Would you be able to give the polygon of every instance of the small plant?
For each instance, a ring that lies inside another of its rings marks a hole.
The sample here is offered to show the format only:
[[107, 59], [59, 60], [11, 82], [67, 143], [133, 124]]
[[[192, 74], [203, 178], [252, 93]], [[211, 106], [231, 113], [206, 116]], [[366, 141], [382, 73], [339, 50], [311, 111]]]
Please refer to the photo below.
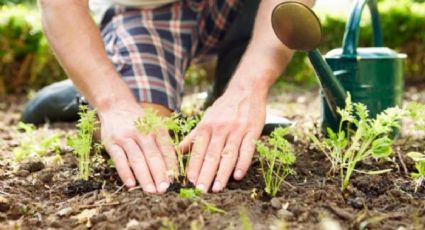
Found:
[[19, 146], [13, 149], [14, 156], [16, 161], [21, 161], [27, 159], [35, 158], [39, 158], [50, 152], [55, 152], [59, 157], [60, 147], [60, 135], [56, 134], [46, 136], [45, 134], [40, 135], [35, 133], [36, 129], [34, 125], [21, 122], [19, 122], [17, 126], [17, 130], [23, 130], [23, 133], [21, 133]]
[[[195, 126], [199, 121], [199, 117], [195, 117], [194, 119], [180, 117], [178, 114], [172, 114], [174, 115], [166, 120], [166, 125], [167, 129], [171, 131], [173, 136], [172, 143], [176, 152], [179, 166], [179, 175], [184, 178], [186, 178], [186, 166], [184, 160], [184, 156], [182, 151], [179, 146], [183, 139]], [[187, 154], [186, 162], [189, 162], [190, 156], [190, 150]]]
[[[200, 117], [190, 118], [184, 118], [179, 115], [175, 113], [170, 117], [163, 117], [159, 116], [156, 112], [151, 109], [146, 109], [143, 117], [136, 120], [135, 126], [141, 133], [146, 135], [150, 133], [153, 133], [159, 137], [158, 132], [162, 129], [171, 131], [171, 135], [172, 139], [164, 138], [160, 140], [163, 144], [168, 144], [167, 141], [171, 142], [177, 155], [178, 163], [178, 172], [174, 172], [176, 178], [179, 179], [179, 177], [186, 179], [186, 167], [185, 163], [184, 155], [182, 151], [179, 146], [185, 135], [187, 135], [198, 122]], [[190, 157], [190, 151], [186, 156]], [[186, 184], [185, 181], [180, 181], [184, 184]], [[188, 162], [187, 158], [186, 162]]]
[[224, 214], [225, 212], [224, 210], [217, 207], [213, 204], [208, 202], [201, 198], [202, 192], [201, 190], [194, 188], [181, 188], [179, 194], [180, 197], [184, 199], [189, 199], [196, 202], [200, 202], [208, 212], [213, 213], [219, 213]]
[[90, 165], [91, 161], [90, 158], [90, 154], [93, 149], [97, 150], [101, 149], [98, 147], [94, 148], [93, 141], [93, 135], [97, 128], [96, 110], [92, 110], [87, 107], [89, 106], [81, 105], [79, 114], [80, 118], [77, 124], [77, 133], [75, 137], [68, 140], [68, 145], [73, 148], [75, 153], [78, 155], [79, 163], [79, 172], [80, 178], [84, 180], [88, 180], [90, 173]]
[[415, 193], [417, 190], [422, 184], [425, 179], [425, 155], [421, 153], [417, 152], [409, 152], [407, 155], [415, 161], [415, 167], [417, 171], [418, 172], [413, 172], [410, 174], [412, 179], [414, 180], [416, 186], [415, 187]]
[[381, 159], [389, 157], [392, 152], [392, 145], [393, 141], [389, 136], [394, 132], [395, 128], [399, 128], [399, 121], [405, 115], [405, 111], [397, 107], [387, 109], [378, 115], [375, 119], [369, 118], [367, 107], [363, 104], [359, 103], [352, 103], [350, 94], [348, 94], [346, 101], [346, 105], [344, 109], [337, 108], [337, 112], [341, 117], [339, 128], [337, 132], [335, 132], [329, 128], [327, 130], [328, 137], [321, 141], [316, 136], [310, 136], [314, 143], [327, 157], [331, 163], [331, 172], [338, 172], [341, 180], [341, 190], [343, 191], [348, 187], [351, 176], [354, 171], [372, 174], [386, 173], [391, 169], [384, 170], [364, 172], [356, 169], [356, 165], [361, 162], [370, 158]]
[[292, 145], [283, 137], [288, 133], [289, 128], [277, 128], [272, 132], [267, 144], [259, 141], [256, 142], [256, 148], [259, 154], [259, 158], [261, 166], [261, 170], [263, 178], [265, 183], [265, 187], [264, 191], [270, 196], [275, 197], [286, 177], [287, 176], [295, 172], [289, 167], [294, 163], [296, 159]]

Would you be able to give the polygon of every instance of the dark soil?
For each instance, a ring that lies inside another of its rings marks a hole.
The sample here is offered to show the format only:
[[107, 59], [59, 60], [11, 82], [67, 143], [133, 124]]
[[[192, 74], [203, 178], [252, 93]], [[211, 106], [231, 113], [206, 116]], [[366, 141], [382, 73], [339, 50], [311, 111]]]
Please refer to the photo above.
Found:
[[[95, 166], [91, 179], [87, 182], [78, 180], [78, 171], [75, 156], [67, 150], [62, 153], [63, 164], [55, 165], [45, 160], [31, 161], [17, 164], [13, 160], [12, 150], [20, 143], [15, 129], [24, 100], [20, 97], [8, 97], [0, 100], [0, 229], [11, 229], [19, 226], [23, 229], [157, 229], [172, 224], [177, 229], [189, 229], [193, 226], [198, 226], [202, 229], [242, 229], [240, 213], [246, 213], [253, 225], [253, 229], [270, 229], [285, 225], [289, 229], [328, 229], [326, 223], [331, 221], [340, 225], [342, 229], [425, 229], [425, 186], [419, 187], [417, 191], [409, 176], [414, 169], [414, 163], [404, 155], [410, 151], [424, 151], [424, 138], [412, 133], [410, 128], [411, 124], [405, 124], [401, 137], [396, 142], [394, 157], [389, 162], [367, 162], [360, 165], [361, 170], [392, 168], [392, 173], [377, 175], [354, 174], [348, 190], [342, 194], [340, 190], [340, 182], [337, 176], [329, 175], [330, 165], [325, 156], [312, 147], [304, 135], [306, 129], [314, 127], [320, 111], [316, 93], [285, 93], [285, 98], [277, 96], [270, 99], [270, 106], [298, 123], [297, 130], [289, 139], [294, 144], [297, 156], [297, 161], [294, 167], [296, 174], [288, 177], [277, 197], [272, 199], [265, 196], [262, 191], [263, 184], [259, 168], [258, 160], [254, 159], [252, 166], [246, 178], [242, 182], [231, 181], [223, 192], [216, 194], [206, 194], [202, 198], [227, 212], [223, 214], [212, 214], [205, 210], [201, 204], [180, 198], [177, 185], [164, 195], [147, 195], [138, 188], [129, 190], [122, 185], [115, 171], [107, 167], [106, 163]], [[50, 131], [64, 134], [75, 131], [72, 124], [55, 124], [48, 127]], [[413, 87], [407, 94], [407, 99], [424, 100], [425, 96]], [[39, 131], [46, 129], [40, 126]]]

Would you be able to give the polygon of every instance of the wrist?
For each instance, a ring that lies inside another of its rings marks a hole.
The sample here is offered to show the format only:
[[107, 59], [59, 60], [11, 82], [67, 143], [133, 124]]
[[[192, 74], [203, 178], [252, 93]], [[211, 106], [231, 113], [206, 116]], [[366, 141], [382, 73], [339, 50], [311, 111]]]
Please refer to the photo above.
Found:
[[240, 93], [243, 92], [254, 93], [265, 98], [267, 97], [270, 88], [276, 80], [277, 76], [269, 71], [265, 71], [261, 73], [260, 72], [256, 73], [244, 73], [237, 71], [232, 79], [229, 83], [228, 87], [226, 91], [232, 92], [236, 92]]
[[96, 108], [100, 115], [103, 114], [113, 111], [121, 110], [121, 108], [125, 108], [131, 106], [136, 106], [138, 105], [136, 100], [135, 99], [132, 95], [126, 95], [111, 94], [107, 95], [97, 96], [94, 100], [94, 107]]

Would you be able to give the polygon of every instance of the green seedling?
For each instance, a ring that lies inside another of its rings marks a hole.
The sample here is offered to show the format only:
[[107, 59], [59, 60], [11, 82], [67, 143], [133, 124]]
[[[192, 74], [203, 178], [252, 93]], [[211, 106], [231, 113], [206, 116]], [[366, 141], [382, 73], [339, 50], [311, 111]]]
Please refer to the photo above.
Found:
[[17, 129], [23, 131], [20, 136], [20, 141], [19, 146], [13, 149], [15, 160], [19, 162], [26, 159], [39, 158], [43, 156], [47, 153], [52, 152], [56, 153], [59, 157], [60, 149], [60, 135], [56, 134], [45, 136], [47, 135], [35, 133], [36, 129], [35, 125], [18, 122]]
[[365, 171], [356, 170], [356, 165], [360, 162], [373, 158], [378, 160], [388, 158], [392, 153], [392, 147], [393, 141], [390, 137], [396, 128], [399, 128], [399, 121], [406, 114], [404, 110], [397, 107], [389, 108], [379, 114], [373, 119], [369, 117], [367, 108], [364, 104], [352, 102], [349, 93], [346, 100], [346, 107], [343, 109], [338, 108], [337, 111], [341, 118], [339, 129], [335, 132], [328, 128], [327, 131], [328, 137], [323, 140], [319, 140], [316, 136], [310, 136], [313, 142], [327, 157], [331, 163], [331, 172], [336, 173], [338, 172], [341, 180], [341, 190], [343, 191], [348, 187], [353, 171], [370, 174], [378, 174], [390, 171], [390, 169], [375, 171]]
[[184, 199], [188, 199], [193, 201], [201, 203], [208, 212], [213, 213], [219, 213], [224, 214], [225, 212], [224, 210], [219, 208], [213, 204], [208, 202], [201, 198], [202, 192], [201, 190], [194, 188], [181, 188], [179, 194], [180, 197]]
[[[196, 117], [193, 119], [179, 117], [179, 114], [172, 114], [174, 115], [166, 120], [166, 125], [167, 129], [171, 131], [173, 137], [172, 142], [177, 155], [178, 162], [179, 166], [179, 175], [186, 179], [186, 166], [184, 162], [184, 156], [182, 151], [180, 147], [180, 144], [185, 136], [192, 130], [199, 121], [199, 117]], [[186, 162], [190, 162], [189, 161], [191, 155], [190, 150], [187, 154]]]
[[415, 161], [415, 167], [417, 171], [418, 172], [413, 172], [410, 174], [415, 183], [415, 193], [417, 190], [422, 184], [425, 179], [425, 154], [424, 154], [417, 152], [409, 152], [407, 155]]
[[259, 154], [259, 158], [260, 162], [262, 175], [265, 183], [265, 187], [264, 191], [270, 196], [275, 197], [280, 189], [282, 184], [287, 176], [294, 173], [294, 172], [291, 166], [295, 161], [296, 159], [292, 145], [283, 137], [288, 133], [289, 128], [281, 128], [281, 127], [274, 130], [268, 140], [267, 144], [259, 141], [256, 142], [256, 148]]
[[99, 147], [94, 148], [93, 141], [93, 135], [97, 128], [96, 110], [90, 110], [86, 105], [81, 105], [79, 114], [80, 118], [77, 124], [77, 133], [75, 137], [68, 139], [68, 145], [73, 148], [75, 153], [78, 155], [79, 165], [79, 174], [80, 178], [84, 180], [88, 180], [90, 175], [90, 165], [91, 161], [90, 158], [90, 154], [92, 150], [99, 150]]
[[[182, 151], [179, 146], [184, 137], [189, 133], [199, 120], [198, 116], [195, 119], [183, 118], [178, 115], [179, 114], [174, 114], [170, 117], [163, 117], [159, 116], [156, 112], [151, 109], [146, 109], [143, 117], [136, 120], [135, 126], [142, 134], [146, 135], [152, 133], [156, 135], [157, 137], [161, 137], [160, 142], [163, 144], [167, 144], [171, 143], [177, 155], [178, 163], [178, 172], [174, 172], [174, 175], [178, 180], [179, 176], [186, 178], [186, 167], [184, 159], [184, 155]], [[172, 132], [171, 139], [165, 138], [161, 135], [159, 135], [159, 130], [168, 130]], [[190, 157], [190, 151], [186, 156]]]

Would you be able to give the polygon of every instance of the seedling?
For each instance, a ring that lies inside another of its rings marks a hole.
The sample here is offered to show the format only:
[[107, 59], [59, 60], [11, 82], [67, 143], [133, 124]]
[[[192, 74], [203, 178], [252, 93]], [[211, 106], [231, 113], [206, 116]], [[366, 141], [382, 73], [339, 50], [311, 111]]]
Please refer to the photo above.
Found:
[[[96, 110], [92, 110], [87, 107], [89, 106], [81, 105], [79, 114], [80, 118], [77, 124], [77, 135], [73, 138], [68, 140], [68, 145], [73, 148], [75, 153], [78, 155], [79, 163], [79, 174], [80, 178], [84, 180], [88, 180], [90, 173], [90, 154], [93, 148], [93, 135], [97, 128]], [[96, 147], [95, 149], [100, 149]]]
[[[179, 166], [179, 174], [181, 177], [186, 178], [186, 166], [184, 160], [184, 156], [182, 151], [180, 147], [180, 144], [185, 136], [189, 133], [198, 122], [200, 117], [196, 117], [193, 119], [185, 118], [181, 117], [177, 114], [173, 114], [173, 116], [166, 120], [166, 125], [167, 129], [171, 131], [173, 137], [172, 142], [177, 155], [178, 162]], [[189, 161], [191, 156], [190, 151], [187, 154], [186, 164]]]
[[370, 174], [378, 174], [390, 171], [390, 169], [375, 171], [365, 171], [355, 170], [358, 163], [371, 158], [382, 159], [389, 157], [392, 152], [392, 145], [393, 141], [390, 136], [399, 125], [400, 119], [405, 115], [405, 111], [397, 107], [389, 108], [377, 115], [375, 119], [369, 118], [367, 107], [363, 104], [359, 103], [352, 103], [350, 94], [348, 94], [346, 101], [346, 105], [344, 109], [337, 108], [337, 111], [341, 117], [338, 131], [336, 133], [328, 128], [327, 131], [328, 137], [321, 141], [314, 136], [310, 136], [314, 143], [327, 157], [331, 163], [331, 172], [335, 173], [338, 172], [341, 180], [341, 190], [343, 191], [348, 187], [351, 176], [354, 171]]
[[[179, 146], [182, 140], [192, 129], [196, 125], [200, 118], [197, 117], [193, 119], [185, 118], [182, 117], [177, 114], [174, 114], [170, 117], [163, 117], [159, 116], [156, 112], [151, 109], [146, 109], [143, 117], [136, 120], [135, 126], [141, 133], [146, 135], [150, 133], [154, 133], [157, 137], [161, 137], [160, 142], [167, 145], [169, 140], [173, 146], [175, 151], [177, 155], [178, 163], [178, 172], [174, 172], [176, 178], [179, 179], [179, 177], [186, 178], [186, 167], [185, 163], [184, 155], [182, 151]], [[171, 131], [172, 139], [164, 138], [160, 135], [158, 135], [161, 129]], [[190, 152], [186, 155], [190, 158]], [[185, 181], [180, 181], [184, 184], [185, 184]], [[188, 162], [187, 158], [186, 162]]]
[[417, 190], [422, 184], [425, 179], [425, 155], [421, 153], [417, 152], [409, 152], [407, 155], [415, 161], [415, 167], [417, 171], [410, 174], [415, 183], [415, 193]]
[[21, 161], [27, 159], [35, 158], [39, 158], [43, 156], [49, 152], [55, 152], [59, 157], [60, 149], [60, 135], [58, 134], [49, 135], [49, 136], [44, 135], [40, 135], [35, 133], [36, 129], [34, 125], [21, 122], [19, 122], [16, 129], [23, 130], [23, 132], [20, 137], [20, 141], [19, 146], [13, 149], [14, 156], [16, 161]]
[[202, 192], [201, 190], [194, 188], [181, 188], [179, 194], [180, 197], [184, 199], [189, 199], [196, 202], [200, 202], [208, 212], [213, 213], [219, 213], [224, 214], [225, 212], [224, 210], [219, 208], [213, 204], [208, 202], [201, 198]]
[[256, 142], [256, 148], [259, 154], [259, 158], [260, 162], [262, 175], [265, 183], [265, 187], [264, 191], [270, 196], [275, 197], [278, 191], [280, 191], [281, 186], [287, 176], [294, 173], [294, 172], [291, 166], [294, 163], [296, 159], [292, 145], [283, 137], [288, 133], [289, 128], [280, 128], [282, 127], [276, 129], [272, 132], [267, 144], [259, 141]]

